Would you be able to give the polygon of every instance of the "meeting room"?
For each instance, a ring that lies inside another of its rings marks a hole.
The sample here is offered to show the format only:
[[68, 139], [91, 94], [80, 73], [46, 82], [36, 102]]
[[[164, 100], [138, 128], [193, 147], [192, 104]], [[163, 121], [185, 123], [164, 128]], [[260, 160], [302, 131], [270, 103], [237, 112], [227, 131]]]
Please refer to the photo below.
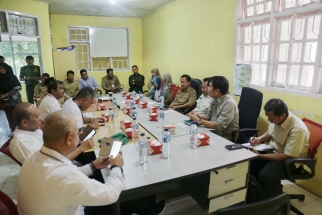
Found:
[[322, 1], [318, 0], [21, 0], [0, 0], [0, 214], [19, 215], [82, 215], [203, 215], [207, 214], [222, 215], [236, 214], [245, 215], [281, 214], [322, 215], [322, 111]]

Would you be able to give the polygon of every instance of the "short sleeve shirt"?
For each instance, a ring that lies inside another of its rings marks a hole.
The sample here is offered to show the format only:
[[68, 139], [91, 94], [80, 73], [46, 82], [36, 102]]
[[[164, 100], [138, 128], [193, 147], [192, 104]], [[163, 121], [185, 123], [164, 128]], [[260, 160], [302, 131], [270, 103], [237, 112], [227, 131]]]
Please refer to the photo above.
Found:
[[46, 117], [46, 116], [52, 112], [56, 111], [61, 110], [61, 106], [58, 100], [50, 94], [47, 94], [42, 100], [39, 106], [40, 117], [41, 116], [44, 120]]
[[269, 144], [278, 152], [294, 157], [307, 157], [309, 141], [309, 136], [310, 134], [304, 122], [297, 117], [290, 112], [285, 121], [281, 125], [277, 125], [270, 122], [268, 129], [268, 133], [272, 138]]
[[62, 111], [67, 111], [65, 112], [71, 113], [76, 121], [78, 129], [82, 128], [84, 123], [82, 113], [80, 109], [73, 99], [74, 98], [69, 98], [71, 99], [66, 100], [62, 107]]
[[86, 87], [88, 86], [92, 88], [93, 90], [98, 89], [98, 86], [96, 80], [92, 77], [88, 76], [88, 78], [89, 79], [85, 80], [81, 78], [78, 79], [78, 82], [81, 88]]
[[120, 87], [120, 82], [117, 76], [113, 75], [112, 79], [110, 79], [106, 76], [102, 78], [102, 87], [104, 90], [104, 87], [109, 88], [113, 88]]
[[196, 91], [191, 87], [190, 88], [190, 85], [188, 89], [183, 89], [179, 90], [179, 91], [176, 96], [173, 102], [174, 102], [174, 106], [181, 105], [189, 103], [193, 105], [195, 104], [197, 95]]
[[[32, 65], [34, 66], [25, 66], [21, 67], [20, 74], [19, 78], [25, 78], [30, 77], [35, 78], [40, 78], [40, 67], [36, 65]], [[37, 80], [25, 80], [26, 85], [32, 85], [34, 86], [38, 84], [40, 82]]]
[[75, 80], [74, 80], [70, 83], [66, 80], [65, 81], [64, 79], [63, 86], [65, 93], [68, 97], [68, 98], [74, 96], [74, 94], [80, 90], [81, 89], [79, 83]]
[[212, 102], [211, 96], [210, 98], [207, 94], [207, 96], [205, 96], [202, 94], [196, 102], [197, 102], [196, 109], [195, 107], [194, 112], [198, 114], [199, 115], [206, 115], [208, 111], [210, 104], [211, 100]]

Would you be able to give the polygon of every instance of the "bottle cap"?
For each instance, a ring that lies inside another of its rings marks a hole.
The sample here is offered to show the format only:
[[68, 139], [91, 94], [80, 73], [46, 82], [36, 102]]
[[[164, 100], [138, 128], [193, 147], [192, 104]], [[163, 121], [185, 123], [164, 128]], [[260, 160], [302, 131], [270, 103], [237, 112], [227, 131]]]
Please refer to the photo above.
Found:
[[169, 129], [168, 128], [164, 128], [164, 131], [168, 131]]
[[136, 109], [136, 107], [131, 108], [134, 109]]
[[111, 107], [109, 107], [109, 110], [113, 110], [113, 108]]
[[133, 120], [136, 120], [136, 117], [133, 117]]
[[192, 124], [196, 124], [196, 122], [194, 121], [192, 121]]
[[145, 136], [145, 133], [143, 132], [139, 135], [141, 136]]
[[161, 108], [160, 106], [160, 110], [163, 110], [162, 106]]

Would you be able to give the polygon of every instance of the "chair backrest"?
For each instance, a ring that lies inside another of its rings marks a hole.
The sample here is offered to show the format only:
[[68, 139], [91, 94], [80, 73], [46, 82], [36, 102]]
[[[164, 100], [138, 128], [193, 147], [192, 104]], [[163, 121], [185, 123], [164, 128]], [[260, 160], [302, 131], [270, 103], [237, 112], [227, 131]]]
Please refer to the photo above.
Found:
[[305, 124], [310, 132], [309, 143], [308, 153], [307, 157], [310, 158], [314, 158], [315, 155], [318, 148], [322, 141], [322, 125], [310, 120], [306, 118], [303, 118], [302, 120]]
[[195, 99], [198, 99], [200, 97], [201, 93], [201, 88], [202, 82], [198, 79], [192, 78], [190, 84], [190, 85], [197, 93], [197, 98]]
[[174, 84], [173, 84], [169, 87], [170, 91], [171, 94], [172, 90], [177, 86]]
[[10, 197], [9, 197], [4, 193], [1, 190], [0, 193], [0, 214], [7, 215], [18, 215], [17, 207], [13, 201], [12, 201]]
[[276, 196], [265, 200], [249, 204], [243, 205], [233, 206], [221, 209], [218, 210], [214, 212], [214, 215], [237, 215], [235, 214], [242, 215], [256, 215], [260, 214], [271, 215], [289, 215], [290, 209], [290, 198], [288, 194], [287, 193], [283, 193], [281, 194]]
[[182, 87], [177, 86], [173, 88], [171, 92], [172, 100], [174, 100], [178, 92], [181, 88]]
[[263, 97], [263, 93], [255, 89], [247, 87], [243, 87], [242, 90], [239, 103], [238, 105], [239, 113], [239, 128], [256, 128], [257, 121], [261, 110]]
[[19, 161], [15, 159], [13, 155], [10, 153], [9, 148], [10, 143], [13, 138], [12, 136], [8, 141], [4, 144], [3, 145], [0, 149], [0, 153], [1, 152], [5, 154], [12, 159], [18, 164], [21, 166], [23, 165], [19, 162]]

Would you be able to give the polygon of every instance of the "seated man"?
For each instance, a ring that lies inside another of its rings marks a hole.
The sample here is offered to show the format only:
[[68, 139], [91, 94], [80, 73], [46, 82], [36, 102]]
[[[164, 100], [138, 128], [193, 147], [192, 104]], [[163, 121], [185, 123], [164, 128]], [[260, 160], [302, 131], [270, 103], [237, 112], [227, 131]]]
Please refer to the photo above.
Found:
[[95, 95], [93, 90], [89, 87], [84, 87], [78, 92], [76, 96], [67, 100], [62, 107], [63, 111], [71, 113], [75, 120], [79, 129], [82, 130], [84, 124], [90, 124], [93, 128], [97, 129], [99, 126], [99, 121], [104, 120], [103, 118], [93, 118], [83, 117], [82, 112], [86, 110], [94, 103], [94, 99]]
[[113, 70], [114, 69], [111, 68], [107, 69], [107, 76], [103, 77], [102, 80], [102, 87], [105, 91], [105, 92], [107, 95], [109, 91], [110, 92], [116, 93], [120, 91], [121, 85], [117, 76], [113, 75]]
[[[258, 155], [258, 159], [251, 161], [250, 174], [257, 178], [266, 194], [265, 197], [269, 198], [282, 192], [281, 180], [286, 178], [286, 173], [284, 165], [284, 161], [291, 158], [306, 157], [308, 152], [309, 138], [310, 133], [304, 122], [288, 111], [287, 105], [281, 99], [271, 99], [264, 105], [265, 114], [268, 118], [269, 123], [268, 130], [264, 134], [259, 137], [254, 137], [250, 138], [250, 143], [254, 146], [264, 142], [268, 142], [275, 149], [276, 153], [268, 154], [261, 154], [253, 148], [252, 151]], [[296, 171], [299, 166], [293, 165], [291, 171], [291, 173]]]
[[84, 69], [80, 70], [81, 79], [80, 77], [78, 80], [78, 82], [81, 88], [86, 87], [91, 87], [94, 91], [95, 93], [95, 95], [98, 89], [98, 86], [96, 80], [92, 77], [88, 76], [87, 71]]
[[45, 85], [47, 85], [47, 90], [48, 94], [43, 98], [39, 106], [40, 115], [44, 120], [48, 114], [55, 111], [60, 110], [61, 110], [61, 106], [59, 100], [59, 99], [63, 98], [64, 95], [63, 82], [54, 79], [54, 78], [50, 78], [45, 80]]
[[191, 78], [189, 75], [182, 75], [180, 79], [181, 84], [181, 88], [177, 94], [174, 100], [170, 105], [169, 107], [172, 108], [172, 109], [182, 113], [184, 112], [184, 109], [194, 106], [196, 101], [197, 94], [195, 90], [190, 86]]
[[74, 80], [74, 72], [72, 70], [68, 70], [70, 71], [67, 71], [67, 77], [64, 81], [63, 83], [64, 93], [65, 91], [64, 99], [65, 101], [70, 98], [75, 96], [80, 89], [80, 85], [79, 85], [78, 81]]
[[132, 68], [133, 75], [129, 76], [129, 83], [130, 89], [129, 87], [129, 92], [135, 91], [137, 93], [143, 93], [143, 86], [145, 85], [144, 80], [145, 82], [145, 77], [138, 72], [139, 70], [137, 66], [135, 65], [133, 65]]
[[204, 78], [203, 81], [201, 90], [202, 92], [201, 96], [196, 100], [197, 104], [193, 112], [199, 115], [206, 115], [208, 111], [210, 104], [211, 100], [212, 100], [210, 96], [208, 94], [208, 86], [211, 79], [212, 78]]
[[[48, 115], [45, 121], [43, 137], [44, 143], [39, 152], [36, 152], [25, 161], [19, 173], [18, 192], [18, 208], [19, 214], [31, 214], [35, 215], [46, 214], [84, 214], [82, 205], [91, 206], [106, 205], [111, 204], [117, 201], [124, 186], [124, 177], [122, 173], [122, 168], [124, 163], [121, 153], [114, 158], [104, 158], [100, 157], [89, 164], [79, 168], [70, 161], [66, 156], [75, 150], [79, 141], [77, 124], [72, 115], [62, 111], [57, 111]], [[111, 163], [109, 175], [104, 184], [98, 181], [88, 178], [96, 170], [105, 168]]]
[[203, 125], [208, 128], [217, 129], [213, 132], [231, 141], [232, 131], [239, 129], [239, 113], [237, 105], [234, 99], [228, 94], [229, 84], [228, 80], [222, 76], [213, 76], [210, 81], [208, 87], [208, 95], [213, 98], [210, 104], [208, 111], [206, 115], [199, 115], [192, 111], [189, 115], [191, 120]]
[[45, 84], [45, 80], [49, 78], [50, 77], [48, 73], [43, 73], [41, 77], [41, 83], [39, 83], [35, 86], [34, 93], [34, 97], [36, 100], [36, 106], [39, 107], [41, 101], [47, 94], [47, 86]]
[[[43, 122], [43, 120], [39, 113], [39, 111], [33, 104], [23, 102], [16, 106], [13, 113], [13, 117], [18, 126], [14, 132], [14, 136], [9, 145], [9, 150], [14, 157], [22, 164], [23, 164], [27, 157], [28, 157], [35, 152], [40, 150], [43, 145], [43, 133], [41, 129]], [[80, 141], [81, 145], [74, 151], [70, 153], [67, 157], [72, 160], [73, 160], [80, 154], [94, 146], [94, 142], [91, 138], [90, 140], [84, 142]]]

